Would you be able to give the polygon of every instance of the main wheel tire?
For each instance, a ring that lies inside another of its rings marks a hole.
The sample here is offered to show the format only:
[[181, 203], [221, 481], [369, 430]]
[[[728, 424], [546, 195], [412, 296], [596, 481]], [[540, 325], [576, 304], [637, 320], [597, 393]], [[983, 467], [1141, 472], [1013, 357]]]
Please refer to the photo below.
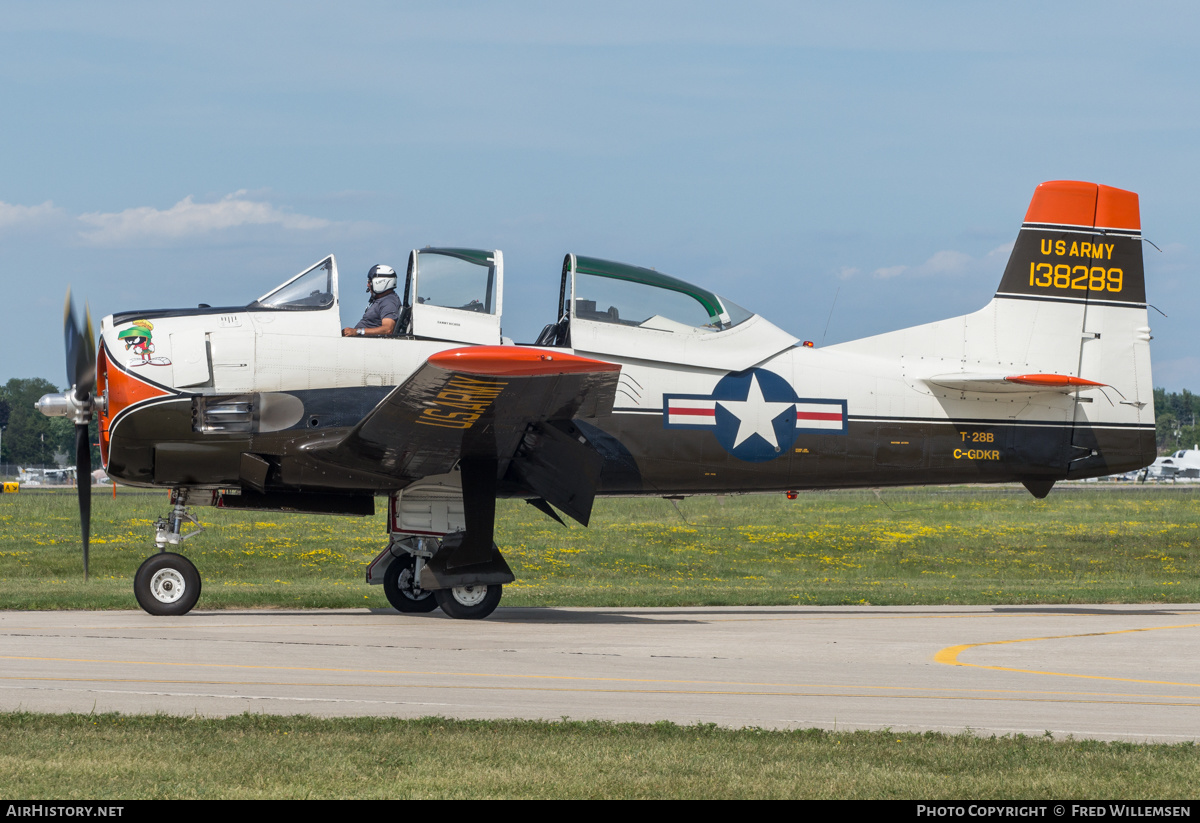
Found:
[[187, 613], [197, 604], [201, 591], [201, 578], [194, 564], [184, 556], [174, 553], [159, 553], [150, 557], [141, 564], [135, 576], [134, 585], [135, 596], [142, 609], [153, 615], [182, 615]]
[[438, 590], [434, 592], [438, 604], [446, 615], [457, 619], [482, 619], [491, 614], [499, 604], [502, 594], [502, 585], [477, 585]]
[[383, 584], [386, 598], [391, 605], [402, 613], [428, 613], [438, 608], [438, 603], [432, 591], [424, 590], [416, 586], [413, 573], [415, 565], [415, 559], [411, 554], [393, 558], [385, 573]]

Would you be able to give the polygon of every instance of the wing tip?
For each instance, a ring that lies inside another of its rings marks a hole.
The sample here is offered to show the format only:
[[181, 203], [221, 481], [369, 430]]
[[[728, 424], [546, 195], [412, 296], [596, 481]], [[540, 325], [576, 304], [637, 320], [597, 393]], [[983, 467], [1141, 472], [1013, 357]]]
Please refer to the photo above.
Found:
[[514, 346], [473, 346], [447, 350], [437, 353], [427, 358], [430, 364], [449, 371], [484, 376], [508, 377], [531, 376], [549, 376], [567, 374], [614, 372], [621, 370], [619, 365], [563, 352]]

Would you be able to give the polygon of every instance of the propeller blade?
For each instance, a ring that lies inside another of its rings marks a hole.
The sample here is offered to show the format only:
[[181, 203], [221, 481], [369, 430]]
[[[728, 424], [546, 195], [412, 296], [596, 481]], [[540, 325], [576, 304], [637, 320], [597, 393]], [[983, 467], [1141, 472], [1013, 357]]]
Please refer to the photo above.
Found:
[[83, 550], [83, 562], [85, 581], [88, 577], [90, 526], [91, 492], [91, 450], [88, 424], [77, 424], [75, 428], [76, 440], [76, 471]]
[[64, 309], [64, 339], [68, 380], [74, 389], [76, 397], [81, 400], [88, 398], [95, 391], [96, 379], [95, 363], [96, 359], [95, 334], [90, 315], [90, 309], [85, 308], [84, 324], [81, 326], [77, 319], [70, 293], [68, 288]]
[[[69, 288], [64, 305], [64, 335], [67, 375], [76, 399], [82, 405], [75, 417], [77, 487], [83, 550], [84, 578], [89, 579], [89, 561], [91, 493], [91, 456], [89, 430], [92, 408], [92, 400], [96, 387], [96, 339], [89, 308], [85, 306], [83, 325], [78, 322]], [[80, 423], [81, 415], [86, 411], [86, 420]]]

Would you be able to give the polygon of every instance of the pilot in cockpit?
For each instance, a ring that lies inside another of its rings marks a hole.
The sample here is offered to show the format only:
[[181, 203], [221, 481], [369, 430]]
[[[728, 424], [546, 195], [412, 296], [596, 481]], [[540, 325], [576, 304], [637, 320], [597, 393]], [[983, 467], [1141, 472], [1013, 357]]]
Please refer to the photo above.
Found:
[[395, 290], [397, 282], [396, 271], [390, 266], [379, 264], [371, 267], [367, 275], [368, 291], [372, 296], [361, 320], [352, 328], [343, 328], [341, 336], [389, 336], [394, 332], [401, 310], [401, 301]]

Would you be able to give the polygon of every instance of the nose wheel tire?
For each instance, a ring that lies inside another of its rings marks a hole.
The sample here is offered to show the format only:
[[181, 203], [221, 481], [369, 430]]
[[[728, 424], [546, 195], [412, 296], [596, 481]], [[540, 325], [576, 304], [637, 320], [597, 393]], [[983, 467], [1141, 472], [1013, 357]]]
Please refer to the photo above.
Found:
[[409, 555], [394, 558], [385, 573], [383, 583], [385, 595], [389, 603], [401, 613], [428, 613], [438, 608], [438, 603], [433, 592], [415, 586], [414, 576], [415, 558]]
[[141, 608], [151, 615], [182, 615], [188, 613], [197, 603], [201, 590], [201, 578], [196, 568], [187, 558], [175, 553], [160, 553], [150, 557], [141, 564], [135, 576], [134, 585], [135, 596]]
[[502, 585], [475, 585], [439, 590], [434, 592], [438, 604], [446, 615], [458, 619], [482, 619], [491, 614], [499, 604], [502, 594]]

